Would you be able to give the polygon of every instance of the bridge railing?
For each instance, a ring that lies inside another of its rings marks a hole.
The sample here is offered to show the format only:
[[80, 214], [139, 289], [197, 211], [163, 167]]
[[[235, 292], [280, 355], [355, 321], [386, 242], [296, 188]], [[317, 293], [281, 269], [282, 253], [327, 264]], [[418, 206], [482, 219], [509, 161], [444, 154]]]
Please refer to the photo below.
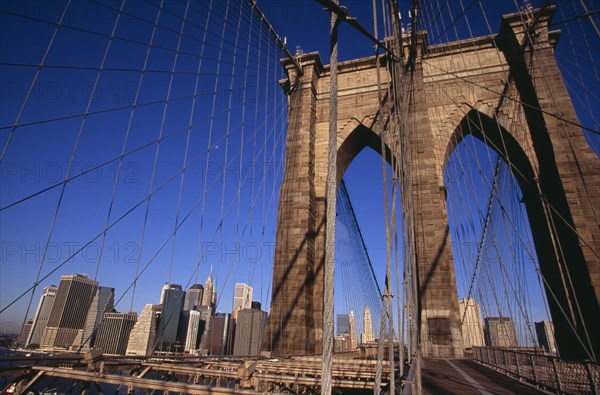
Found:
[[508, 375], [529, 383], [560, 394], [598, 394], [600, 379], [600, 365], [596, 363], [563, 360], [554, 356], [537, 354], [521, 351], [487, 347], [473, 347], [472, 352], [474, 361]]
[[402, 384], [402, 395], [420, 395], [422, 391], [422, 380], [421, 375], [422, 361], [422, 357], [421, 352], [422, 351], [418, 350], [413, 358], [406, 378]]

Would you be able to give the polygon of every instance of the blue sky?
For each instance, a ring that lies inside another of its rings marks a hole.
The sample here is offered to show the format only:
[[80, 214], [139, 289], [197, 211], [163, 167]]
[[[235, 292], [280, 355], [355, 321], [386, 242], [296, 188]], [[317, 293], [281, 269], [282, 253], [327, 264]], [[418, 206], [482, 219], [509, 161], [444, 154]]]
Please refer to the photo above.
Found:
[[[64, 23], [100, 34], [60, 28], [45, 61], [45, 65], [69, 65], [77, 68], [43, 68], [18, 122], [29, 126], [17, 128], [2, 163], [0, 202], [2, 207], [62, 181], [68, 172], [82, 175], [62, 189], [61, 185], [0, 212], [2, 255], [0, 274], [0, 307], [4, 307], [33, 283], [39, 273], [50, 276], [39, 285], [57, 284], [61, 275], [77, 272], [96, 277], [104, 285], [115, 287], [120, 311], [140, 311], [145, 303], [158, 303], [162, 284], [168, 281], [185, 285], [204, 281], [212, 268], [219, 294], [219, 311], [230, 311], [234, 282], [245, 282], [254, 286], [254, 298], [269, 306], [278, 188], [282, 173], [286, 103], [277, 81], [284, 77], [278, 62], [281, 55], [265, 33], [260, 41], [251, 26], [256, 20], [239, 18], [237, 2], [217, 7], [221, 16], [208, 20], [208, 38], [202, 38], [206, 15], [198, 5], [188, 10], [190, 21], [183, 30], [186, 36], [179, 44], [177, 39], [186, 2], [170, 2], [158, 21], [163, 28], [155, 36], [153, 49], [135, 42], [150, 42], [157, 8], [138, 2], [125, 2], [126, 13], [115, 27], [115, 35], [129, 40], [115, 40], [106, 48], [120, 2], [114, 1], [102, 7], [77, 1], [67, 9]], [[6, 145], [25, 98], [37, 68], [3, 63], [39, 64], [55, 30], [54, 26], [1, 13], [1, 78], [0, 145]], [[381, 177], [381, 158], [368, 148], [355, 159], [347, 173], [347, 184], [370, 255], [382, 283], [385, 259], [385, 236]], [[315, 1], [266, 1], [258, 2], [294, 54], [297, 45], [305, 52], [319, 51], [327, 64], [329, 17]], [[3, 2], [2, 9], [50, 21], [58, 21], [66, 2]], [[373, 55], [372, 43], [344, 24], [340, 31], [340, 60]], [[0, 316], [2, 330], [21, 323], [30, 298], [28, 294]], [[371, 1], [358, 0], [342, 2], [367, 29], [372, 30]], [[487, 10], [493, 32], [500, 26], [499, 14], [515, 9], [509, 2], [492, 2]], [[487, 33], [485, 26], [472, 8], [468, 10], [474, 35]], [[448, 39], [469, 37], [463, 18], [449, 31]], [[87, 108], [95, 115], [66, 118], [45, 124], [36, 121], [85, 113]], [[94, 241], [71, 260], [66, 259], [90, 240]], [[126, 215], [103, 236], [102, 228]], [[38, 287], [28, 316], [33, 314], [40, 292]], [[106, 52], [105, 69], [99, 78], [97, 70]], [[225, 12], [229, 15], [231, 26], [218, 22]], [[133, 295], [132, 281], [136, 273], [142, 273]], [[151, 187], [160, 190], [144, 201]], [[176, 60], [173, 49], [179, 45], [181, 54]], [[159, 102], [132, 109], [132, 104]], [[177, 73], [171, 82], [169, 71], [174, 66]], [[175, 230], [175, 218], [186, 221]], [[164, 106], [165, 97], [179, 98]], [[226, 37], [226, 45], [220, 49], [220, 36]], [[203, 50], [205, 61], [193, 55]], [[143, 66], [156, 72], [139, 73]], [[466, 294], [459, 280], [459, 296]], [[195, 73], [199, 68], [203, 76], [197, 80]], [[343, 306], [340, 294], [335, 308]], [[162, 136], [161, 144], [152, 143]]]

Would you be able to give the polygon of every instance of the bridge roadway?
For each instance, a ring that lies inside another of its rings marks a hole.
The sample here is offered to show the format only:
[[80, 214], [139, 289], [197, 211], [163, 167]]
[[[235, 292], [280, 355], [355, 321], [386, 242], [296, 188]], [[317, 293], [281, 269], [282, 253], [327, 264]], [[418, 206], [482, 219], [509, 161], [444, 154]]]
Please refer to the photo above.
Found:
[[475, 394], [486, 395], [536, 395], [545, 393], [525, 384], [476, 363], [470, 359], [424, 359], [422, 366], [422, 384], [423, 394], [432, 395], [448, 394], [467, 395]]

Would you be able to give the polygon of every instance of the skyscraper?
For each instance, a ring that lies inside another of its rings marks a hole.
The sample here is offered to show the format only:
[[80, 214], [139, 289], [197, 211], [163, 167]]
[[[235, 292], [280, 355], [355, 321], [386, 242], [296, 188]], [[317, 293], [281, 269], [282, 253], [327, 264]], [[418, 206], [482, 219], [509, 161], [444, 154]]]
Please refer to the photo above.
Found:
[[66, 348], [70, 348], [79, 331], [84, 328], [87, 315], [92, 300], [98, 286], [98, 282], [87, 278], [87, 276], [76, 274], [71, 275], [65, 275], [61, 277], [56, 296], [47, 324], [42, 336], [41, 343], [41, 348], [51, 348], [55, 347]]
[[159, 349], [165, 351], [175, 351], [178, 333], [180, 315], [183, 309], [185, 294], [180, 284], [170, 284], [167, 288], [163, 288], [163, 298], [161, 322], [160, 322], [158, 335], [159, 337]]
[[26, 346], [33, 345], [39, 346], [41, 341], [42, 335], [46, 326], [55, 300], [56, 294], [58, 288], [54, 285], [45, 287], [40, 298], [37, 309], [32, 322], [32, 327], [27, 340], [26, 341]]
[[514, 322], [509, 317], [486, 317], [484, 320], [485, 324], [484, 333], [485, 335], [486, 345], [492, 347], [517, 347], [518, 344]]
[[33, 322], [32, 318], [31, 320], [27, 320], [22, 329], [20, 335], [18, 339], [18, 344], [21, 346], [25, 346], [28, 338], [31, 332]]
[[204, 323], [201, 319], [201, 315], [200, 311], [196, 310], [190, 310], [189, 312], [188, 323], [184, 348], [184, 351], [190, 353], [195, 353], [198, 348], [199, 344], [200, 337], [204, 329]]
[[373, 332], [372, 323], [371, 313], [370, 309], [368, 305], [366, 305], [364, 310], [363, 323], [363, 332], [361, 335], [361, 343], [365, 343], [372, 342], [375, 340]]
[[233, 307], [232, 311], [236, 316], [238, 311], [244, 309], [250, 309], [252, 302], [252, 295], [253, 291], [252, 287], [246, 284], [242, 283], [236, 283], [235, 286], [233, 302]]
[[349, 319], [350, 337], [350, 345], [352, 350], [356, 349], [357, 345], [357, 339], [356, 334], [355, 321], [354, 312], [350, 311], [348, 315]]
[[205, 345], [208, 355], [224, 355], [231, 354], [232, 350], [231, 349], [233, 330], [233, 324], [232, 315], [227, 313], [218, 313], [211, 317], [210, 322], [207, 329]]
[[126, 351], [126, 355], [148, 355], [153, 352], [157, 337], [158, 326], [160, 322], [161, 314], [161, 305], [157, 305], [147, 304], [142, 311], [130, 333]]
[[102, 320], [104, 313], [112, 312], [114, 305], [114, 288], [100, 286], [96, 291], [86, 318], [86, 321], [81, 341], [81, 348], [86, 349], [93, 348], [95, 343], [96, 334]]
[[212, 275], [212, 268], [211, 271], [205, 283], [203, 295], [202, 300], [202, 306], [213, 307], [214, 307], [214, 301], [215, 303], [213, 292], [214, 294], [214, 287]]
[[268, 314], [262, 310], [254, 309], [243, 309], [238, 312], [238, 317], [236, 321], [235, 338], [233, 350], [233, 355], [244, 356], [255, 356], [260, 355], [264, 331]]
[[543, 348], [548, 352], [556, 354], [557, 351], [554, 333], [553, 323], [549, 321], [542, 321], [540, 322], [536, 322], [534, 323], [539, 346]]
[[350, 324], [349, 315], [347, 314], [337, 314], [337, 322], [336, 335], [338, 336], [351, 333], [350, 332]]
[[105, 354], [125, 355], [127, 348], [130, 334], [137, 320], [137, 315], [135, 312], [125, 313], [109, 312], [103, 314], [101, 324], [98, 329], [95, 344], [95, 349], [102, 349]]
[[200, 316], [200, 321], [198, 334], [197, 341], [197, 350], [203, 354], [207, 354], [207, 331], [209, 326], [212, 319], [213, 312], [211, 307], [206, 306], [202, 306], [198, 309]]
[[[354, 325], [350, 321], [350, 316], [354, 319], [353, 311], [348, 314], [338, 314], [336, 318], [336, 335], [334, 339], [334, 352], [345, 352], [352, 351], [356, 346], [356, 335], [352, 336], [351, 327], [354, 329]], [[352, 346], [354, 341], [354, 347]]]
[[465, 298], [459, 301], [460, 318], [462, 321], [462, 327], [463, 347], [468, 348], [485, 345], [483, 330], [483, 325], [480, 310], [480, 306], [476, 303], [474, 298]]
[[202, 305], [203, 294], [204, 289], [201, 284], [194, 284], [186, 291], [186, 295], [183, 310], [187, 311], [196, 309]]
[[168, 290], [170, 286], [169, 283], [165, 283], [162, 288], [161, 293], [159, 304], [163, 305], [162, 304], [164, 303], [164, 299], [166, 291]]

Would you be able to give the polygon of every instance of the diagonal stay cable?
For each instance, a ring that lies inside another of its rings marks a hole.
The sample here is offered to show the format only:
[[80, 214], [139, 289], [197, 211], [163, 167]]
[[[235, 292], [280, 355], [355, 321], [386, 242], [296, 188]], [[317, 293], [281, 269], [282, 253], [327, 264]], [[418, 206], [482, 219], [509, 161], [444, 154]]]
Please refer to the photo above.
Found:
[[[72, 181], [106, 166], [118, 160], [122, 157], [125, 158], [153, 145], [157, 144], [169, 138], [186, 131], [188, 127], [192, 127], [208, 121], [221, 115], [252, 102], [253, 99], [240, 103], [230, 108], [226, 108], [212, 115], [197, 121], [191, 124], [176, 130], [154, 140], [128, 151], [122, 155], [119, 155], [105, 161], [95, 166], [87, 168], [81, 172], [74, 175], [62, 181], [58, 182], [4, 206], [0, 207], [0, 212], [10, 208], [51, 190], [64, 184]], [[208, 148], [214, 148], [214, 143], [213, 146]]]
[[15, 126], [11, 127], [11, 132], [0, 154], [0, 163], [1, 163], [7, 151], [15, 132], [16, 128], [21, 118], [36, 83], [43, 68], [47, 58], [54, 43], [54, 41], [59, 29], [62, 25], [72, 0], [69, 0], [66, 4], [58, 23], [55, 24], [55, 28], [52, 34], [51, 38], [39, 65], [36, 65], [37, 69], [32, 82], [21, 105], [14, 124]]

